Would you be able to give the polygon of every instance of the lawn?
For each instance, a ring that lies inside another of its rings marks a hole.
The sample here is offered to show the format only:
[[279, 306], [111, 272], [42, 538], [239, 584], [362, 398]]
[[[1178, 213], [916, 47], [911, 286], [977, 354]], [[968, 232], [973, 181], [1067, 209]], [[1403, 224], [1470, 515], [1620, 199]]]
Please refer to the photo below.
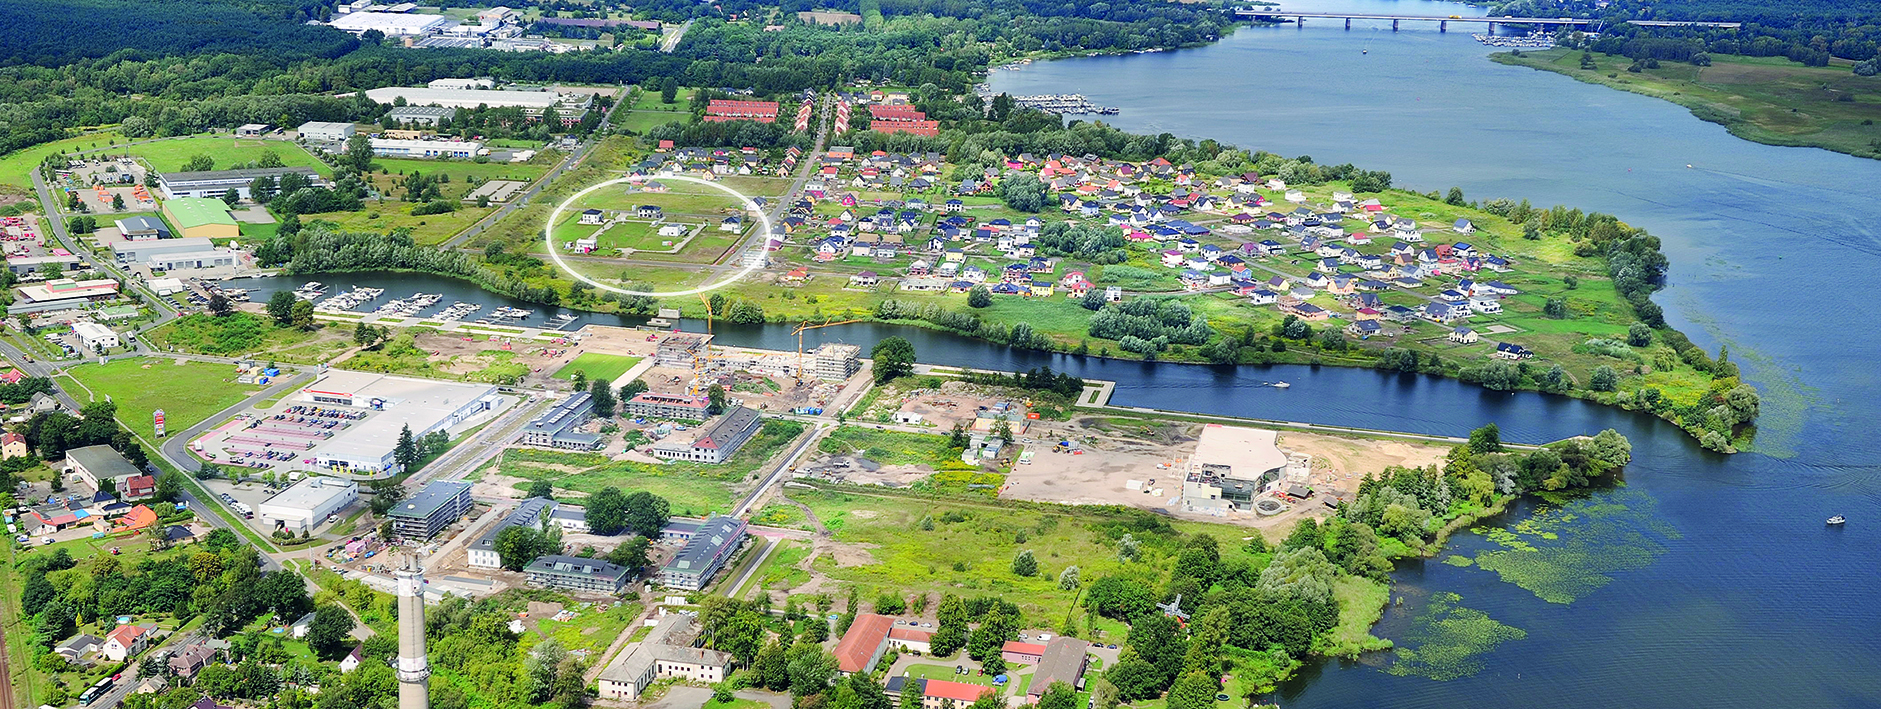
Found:
[[402, 193], [402, 189], [392, 186], [404, 175], [415, 172], [448, 177], [449, 181], [438, 186], [447, 199], [460, 199], [474, 188], [468, 178], [475, 177], [478, 181], [507, 180], [534, 182], [559, 160], [560, 153], [545, 150], [529, 161], [521, 163], [495, 162], [478, 163], [466, 160], [439, 160], [388, 158], [374, 159], [375, 172], [384, 171], [372, 176], [375, 187]]
[[644, 358], [639, 357], [592, 352], [582, 354], [559, 370], [553, 376], [558, 379], [568, 379], [577, 371], [581, 371], [590, 379], [604, 379], [611, 382], [627, 372]]
[[35, 146], [10, 153], [0, 158], [0, 184], [10, 185], [26, 188], [31, 188], [31, 173], [47, 156], [56, 153], [89, 150], [93, 148], [108, 148], [113, 141], [121, 142], [124, 138], [113, 131], [73, 137]]
[[493, 206], [481, 208], [468, 204], [458, 203], [459, 209], [449, 213], [414, 216], [409, 213], [418, 204], [388, 200], [366, 203], [362, 210], [347, 212], [336, 212], [302, 215], [303, 224], [317, 219], [334, 223], [344, 230], [353, 231], [387, 232], [399, 228], [410, 229], [415, 242], [421, 245], [432, 245], [444, 242], [497, 209]]
[[501, 474], [528, 480], [551, 480], [557, 488], [591, 494], [611, 485], [625, 491], [648, 490], [667, 499], [674, 515], [691, 516], [729, 512], [734, 504], [733, 486], [745, 483], [761, 465], [801, 434], [805, 425], [794, 421], [770, 420], [730, 461], [720, 466], [680, 462], [655, 465], [633, 461], [612, 461], [602, 455], [526, 449], [506, 450], [497, 469]]
[[617, 121], [618, 125], [624, 129], [638, 133], [643, 133], [653, 128], [671, 123], [688, 121], [691, 117], [689, 113], [653, 110], [635, 109], [628, 113], [624, 119]]
[[1881, 140], [1881, 126], [1863, 123], [1881, 118], [1881, 77], [1857, 77], [1845, 63], [1824, 67], [1809, 67], [1781, 57], [1756, 57], [1710, 54], [1712, 65], [1704, 67], [1669, 60], [1637, 73], [1627, 71], [1633, 60], [1619, 56], [1594, 55], [1596, 70], [1580, 69], [1580, 52], [1561, 49], [1526, 53], [1519, 57], [1506, 52], [1492, 55], [1493, 61], [1559, 73], [1586, 82], [1664, 99], [1685, 106], [1700, 119], [1721, 124], [1741, 138], [1769, 144], [1819, 147], [1865, 157], [1881, 157], [1875, 141]]
[[[825, 554], [813, 562], [816, 570], [839, 581], [857, 585], [857, 595], [867, 598], [885, 591], [967, 595], [996, 594], [1020, 604], [1029, 627], [1059, 627], [1070, 617], [1081, 624], [1082, 613], [1070, 614], [1077, 594], [1057, 588], [1056, 577], [1066, 566], [1077, 565], [1086, 583], [1113, 573], [1146, 580], [1165, 578], [1183, 534], [1202, 532], [1219, 539], [1222, 558], [1242, 557], [1263, 565], [1267, 559], [1249, 556], [1239, 540], [1250, 533], [1246, 527], [1170, 520], [1141, 511], [940, 498], [889, 491], [847, 491], [827, 489], [791, 491], [791, 497], [811, 507], [839, 542], [849, 543], [876, 562], [840, 566]], [[1012, 574], [1010, 560], [1022, 549], [1033, 550], [1040, 571], [1031, 578]], [[1128, 531], [1141, 544], [1140, 562], [1119, 561], [1115, 539]]]
[[161, 172], [178, 172], [195, 155], [208, 155], [215, 161], [214, 169], [231, 169], [236, 165], [260, 159], [267, 152], [274, 152], [286, 166], [310, 167], [326, 176], [331, 176], [331, 169], [299, 145], [291, 141], [236, 138], [226, 135], [197, 135], [157, 141], [144, 144], [112, 149], [108, 152], [126, 153], [144, 158], [151, 168]]
[[108, 397], [118, 405], [118, 417], [131, 430], [154, 442], [152, 411], [165, 410], [167, 431], [179, 432], [239, 402], [263, 387], [236, 383], [233, 370], [230, 366], [198, 362], [186, 362], [180, 365], [169, 359], [147, 357], [116, 360], [104, 365], [82, 364], [69, 368], [64, 375], [83, 385], [70, 390], [76, 398], [88, 390], [97, 401]]

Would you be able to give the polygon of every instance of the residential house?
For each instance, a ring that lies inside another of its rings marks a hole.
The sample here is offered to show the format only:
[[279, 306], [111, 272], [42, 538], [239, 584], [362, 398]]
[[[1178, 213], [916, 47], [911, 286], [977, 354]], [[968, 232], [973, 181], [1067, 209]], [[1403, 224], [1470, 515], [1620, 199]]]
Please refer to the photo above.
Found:
[[1350, 335], [1363, 338], [1381, 334], [1383, 330], [1382, 326], [1375, 320], [1357, 320], [1347, 325], [1345, 332]]
[[878, 274], [873, 271], [863, 271], [852, 276], [849, 280], [849, 287], [856, 288], [872, 288], [879, 284], [880, 280]]
[[1475, 312], [1485, 314], [1496, 314], [1502, 312], [1502, 307], [1499, 300], [1492, 298], [1479, 297], [1469, 300], [1469, 307]]
[[1450, 342], [1462, 344], [1474, 344], [1480, 340], [1480, 336], [1473, 329], [1466, 327], [1457, 327], [1448, 334], [1447, 338]]
[[1497, 342], [1496, 351], [1491, 355], [1499, 358], [1511, 360], [1518, 360], [1533, 357], [1535, 353], [1518, 344], [1503, 342]]
[[123, 662], [141, 652], [146, 647], [151, 635], [150, 629], [138, 625], [122, 624], [109, 633], [102, 648], [102, 653], [113, 662]]

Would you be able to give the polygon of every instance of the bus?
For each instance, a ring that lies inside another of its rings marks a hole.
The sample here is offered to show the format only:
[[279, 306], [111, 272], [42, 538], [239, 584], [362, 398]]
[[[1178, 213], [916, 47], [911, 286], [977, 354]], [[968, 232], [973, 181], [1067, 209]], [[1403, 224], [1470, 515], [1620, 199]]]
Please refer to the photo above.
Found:
[[80, 695], [79, 702], [80, 706], [88, 706], [104, 696], [114, 685], [114, 677], [104, 677]]

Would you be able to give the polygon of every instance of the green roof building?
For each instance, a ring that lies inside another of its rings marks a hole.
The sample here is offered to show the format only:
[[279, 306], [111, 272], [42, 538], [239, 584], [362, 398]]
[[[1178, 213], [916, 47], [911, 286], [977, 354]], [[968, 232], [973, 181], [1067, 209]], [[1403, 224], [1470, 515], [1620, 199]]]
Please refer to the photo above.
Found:
[[179, 230], [178, 237], [233, 238], [240, 236], [239, 226], [229, 211], [227, 204], [218, 199], [198, 198], [179, 198], [163, 201], [162, 211], [167, 220]]

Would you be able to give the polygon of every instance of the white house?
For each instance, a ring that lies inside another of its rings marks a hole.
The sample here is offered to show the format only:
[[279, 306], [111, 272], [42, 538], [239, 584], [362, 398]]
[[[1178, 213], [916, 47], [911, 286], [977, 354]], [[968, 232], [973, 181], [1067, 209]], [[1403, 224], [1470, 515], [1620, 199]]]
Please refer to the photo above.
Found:
[[147, 645], [150, 635], [148, 630], [140, 626], [124, 624], [120, 625], [109, 634], [102, 650], [103, 654], [113, 662], [122, 662], [142, 651]]
[[686, 230], [683, 226], [676, 224], [664, 224], [658, 230], [658, 235], [664, 237], [674, 237], [683, 236]]

